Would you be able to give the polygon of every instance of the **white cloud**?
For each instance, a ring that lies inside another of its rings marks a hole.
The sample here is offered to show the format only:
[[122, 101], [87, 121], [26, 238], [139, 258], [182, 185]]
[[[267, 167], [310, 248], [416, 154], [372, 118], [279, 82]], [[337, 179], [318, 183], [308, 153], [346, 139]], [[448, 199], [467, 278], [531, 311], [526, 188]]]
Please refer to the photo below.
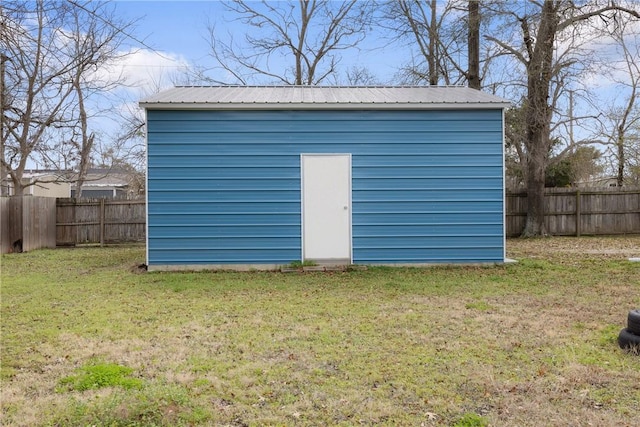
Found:
[[180, 80], [180, 76], [185, 74], [190, 68], [190, 63], [183, 56], [173, 53], [152, 51], [147, 49], [138, 49], [130, 51], [121, 52], [121, 56], [110, 64], [104, 66], [97, 71], [94, 78], [104, 81], [112, 82], [121, 81], [123, 85], [119, 87], [118, 91], [125, 91], [134, 97], [140, 97], [166, 89], [176, 84]]

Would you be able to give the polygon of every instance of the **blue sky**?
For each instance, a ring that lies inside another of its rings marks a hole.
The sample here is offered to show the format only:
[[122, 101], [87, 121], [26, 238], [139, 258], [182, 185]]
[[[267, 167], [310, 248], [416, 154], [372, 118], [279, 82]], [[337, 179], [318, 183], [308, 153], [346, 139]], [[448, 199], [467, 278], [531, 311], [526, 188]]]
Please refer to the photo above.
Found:
[[136, 35], [149, 46], [160, 51], [180, 54], [193, 61], [201, 59], [207, 55], [208, 46], [204, 38], [206, 31], [206, 25], [209, 18], [214, 19], [220, 16], [223, 10], [222, 4], [217, 1], [167, 1], [151, 0], [141, 1], [119, 0], [115, 2], [117, 11], [124, 17], [131, 20], [139, 19], [137, 26]]

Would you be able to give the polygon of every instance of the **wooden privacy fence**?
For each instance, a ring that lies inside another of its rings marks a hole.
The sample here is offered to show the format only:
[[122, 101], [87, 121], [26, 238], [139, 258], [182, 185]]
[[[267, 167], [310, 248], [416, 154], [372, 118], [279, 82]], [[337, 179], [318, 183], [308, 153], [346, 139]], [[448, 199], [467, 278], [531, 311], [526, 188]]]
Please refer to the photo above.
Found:
[[[108, 243], [141, 242], [145, 240], [146, 224], [146, 209], [145, 200], [77, 199], [59, 199], [29, 196], [0, 197], [0, 254], [22, 250], [26, 251], [46, 247], [65, 246], [89, 243]], [[585, 235], [640, 234], [640, 188], [623, 188], [617, 189], [547, 189], [545, 194], [547, 231], [552, 235]], [[525, 226], [527, 206], [527, 194], [523, 193], [506, 193], [506, 232], [509, 237], [520, 235]]]
[[[553, 188], [546, 189], [545, 194], [546, 212], [545, 219], [547, 230], [550, 235], [593, 235], [636, 234], [640, 233], [640, 188], [623, 188], [599, 189]], [[527, 208], [527, 195], [525, 191], [520, 193], [506, 193], [506, 232], [508, 237], [519, 236], [522, 232], [525, 225]]]
[[43, 248], [56, 248], [56, 202], [55, 198], [27, 196], [0, 197], [0, 253], [20, 252]]
[[57, 201], [57, 223], [56, 238], [58, 246], [65, 246], [89, 243], [115, 243], [144, 241], [146, 226], [146, 208], [144, 200], [79, 199], [59, 199]]

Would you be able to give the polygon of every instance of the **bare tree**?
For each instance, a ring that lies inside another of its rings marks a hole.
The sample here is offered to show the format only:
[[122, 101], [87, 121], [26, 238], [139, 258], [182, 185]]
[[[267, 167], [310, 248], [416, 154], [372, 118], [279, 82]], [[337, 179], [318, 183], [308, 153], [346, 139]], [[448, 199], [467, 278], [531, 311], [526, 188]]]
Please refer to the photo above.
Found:
[[381, 84], [377, 76], [371, 72], [368, 68], [360, 66], [353, 66], [347, 70], [345, 74], [347, 83], [352, 86], [369, 86]]
[[463, 73], [458, 63], [449, 60], [462, 48], [459, 43], [455, 43], [456, 37], [449, 44], [445, 39], [445, 27], [451, 21], [450, 16], [456, 11], [450, 1], [446, 2], [444, 9], [440, 11], [437, 0], [392, 0], [387, 3], [383, 21], [395, 36], [396, 41], [404, 42], [415, 48], [416, 52], [411, 61], [402, 68], [401, 73], [407, 83], [418, 84], [422, 82], [432, 85], [459, 83], [463, 77]]
[[[72, 149], [77, 159], [77, 172], [75, 176], [75, 198], [82, 198], [82, 188], [91, 165], [91, 156], [96, 135], [89, 130], [89, 117], [85, 103], [86, 92], [105, 91], [121, 83], [117, 80], [103, 82], [93, 76], [86, 78], [88, 68], [78, 66], [75, 71], [71, 84], [75, 93], [75, 99], [77, 107], [77, 128], [71, 141]], [[90, 64], [94, 66], [121, 57], [117, 52], [119, 43], [112, 43], [117, 34], [111, 24], [105, 26], [103, 21], [95, 20], [84, 21], [84, 10], [80, 7], [72, 10], [76, 31], [69, 36], [69, 57], [76, 57], [84, 52], [94, 50], [101, 50], [99, 54], [103, 59], [97, 58]], [[113, 16], [108, 16], [108, 22], [113, 23], [115, 20]], [[96, 38], [101, 43], [101, 47], [95, 46]], [[103, 11], [102, 19], [106, 18]]]
[[[336, 74], [341, 52], [355, 49], [364, 38], [370, 25], [373, 11], [373, 3], [354, 0], [335, 1], [323, 0], [299, 0], [297, 4], [292, 2], [272, 2], [264, 0], [257, 2], [238, 0], [224, 3], [227, 10], [237, 16], [236, 20], [245, 25], [248, 30], [239, 44], [230, 33], [227, 41], [222, 41], [213, 23], [208, 26], [211, 54], [218, 64], [218, 68], [225, 72], [231, 79], [213, 80], [218, 83], [235, 83], [246, 84], [257, 79], [263, 82], [265, 78], [281, 84], [292, 85], [315, 85], [323, 83], [327, 78]], [[284, 68], [277, 68], [275, 58], [287, 60]]]
[[[5, 62], [9, 59], [2, 50], [0, 53], [0, 157], [0, 182], [0, 196], [6, 196], [9, 194], [9, 190], [7, 176], [8, 172], [4, 159], [5, 147], [4, 116], [4, 112], [9, 103], [7, 102], [8, 94], [5, 83]], [[2, 21], [0, 29], [0, 37], [4, 32], [4, 21]]]
[[488, 69], [496, 50], [493, 44], [484, 42], [480, 37], [482, 26], [488, 27], [491, 23], [488, 14], [481, 14], [481, 0], [449, 0], [445, 2], [433, 0], [391, 0], [387, 2], [381, 22], [393, 35], [393, 39], [408, 46], [412, 51], [412, 59], [400, 69], [400, 77], [409, 84], [450, 85], [460, 84], [467, 82], [469, 86], [478, 89], [482, 86], [481, 82]]
[[616, 178], [618, 186], [623, 186], [631, 172], [627, 166], [632, 166], [637, 159], [634, 155], [640, 148], [640, 33], [632, 31], [627, 22], [617, 22], [611, 28], [611, 36], [614, 42], [614, 46], [621, 55], [622, 60], [617, 63], [608, 62], [606, 66], [608, 74], [613, 82], [617, 95], [612, 102], [598, 118], [596, 135], [607, 147], [607, 152], [613, 160]]
[[587, 4], [578, 4], [568, 0], [546, 0], [527, 3], [525, 7], [511, 8], [511, 4], [504, 6], [501, 13], [518, 21], [521, 31], [521, 43], [514, 43], [491, 36], [489, 38], [520, 62], [525, 68], [527, 77], [525, 102], [523, 103], [525, 122], [526, 174], [528, 198], [528, 214], [523, 236], [547, 235], [544, 219], [544, 199], [545, 173], [553, 143], [552, 134], [553, 103], [560, 95], [562, 84], [562, 71], [570, 68], [575, 65], [577, 48], [565, 51], [575, 54], [558, 55], [557, 50], [559, 37], [571, 37], [571, 44], [581, 35], [581, 28], [593, 18], [614, 19], [614, 14], [622, 19], [623, 15], [640, 17], [640, 13], [636, 10], [617, 5], [611, 2], [591, 2]]
[[61, 151], [68, 157], [88, 157], [93, 139], [87, 128], [87, 111], [84, 102], [90, 91], [96, 91], [107, 88], [99, 83], [95, 73], [101, 66], [117, 57], [117, 50], [126, 37], [127, 31], [134, 24], [118, 20], [108, 4], [86, 1], [68, 1], [64, 2], [41, 0], [34, 2], [2, 2], [2, 49], [6, 56], [4, 63], [3, 87], [4, 93], [11, 93], [11, 98], [2, 101], [2, 164], [11, 177], [16, 194], [21, 195], [24, 189], [22, 177], [28, 162], [37, 155], [45, 162], [50, 162], [53, 151]]

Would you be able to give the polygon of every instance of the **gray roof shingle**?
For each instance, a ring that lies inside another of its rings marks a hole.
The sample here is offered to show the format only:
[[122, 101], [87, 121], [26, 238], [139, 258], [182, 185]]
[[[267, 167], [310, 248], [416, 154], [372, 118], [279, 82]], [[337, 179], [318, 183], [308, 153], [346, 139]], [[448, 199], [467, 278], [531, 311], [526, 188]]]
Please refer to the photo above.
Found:
[[205, 109], [222, 110], [245, 109], [387, 109], [454, 109], [501, 108], [509, 106], [509, 101], [477, 90], [458, 86], [288, 86], [179, 86], [148, 97], [140, 101], [140, 105], [148, 109]]

